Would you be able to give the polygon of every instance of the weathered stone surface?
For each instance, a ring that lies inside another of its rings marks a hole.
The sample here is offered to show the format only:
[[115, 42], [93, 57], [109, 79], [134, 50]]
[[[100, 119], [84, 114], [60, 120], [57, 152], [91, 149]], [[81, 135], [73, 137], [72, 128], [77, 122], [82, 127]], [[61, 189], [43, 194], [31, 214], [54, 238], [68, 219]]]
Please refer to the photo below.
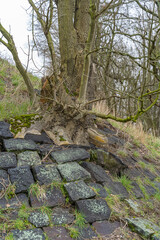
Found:
[[69, 235], [69, 234], [65, 228], [60, 226], [54, 226], [52, 227], [44, 227], [43, 229], [46, 234], [47, 235], [49, 239], [58, 240], [72, 240], [72, 239]]
[[115, 182], [111, 181], [113, 182], [105, 182], [104, 184], [105, 188], [106, 186], [108, 190], [109, 188], [109, 192], [115, 195], [119, 195], [121, 199], [129, 198], [129, 194], [124, 186], [119, 182]]
[[33, 167], [33, 173], [36, 180], [41, 185], [46, 184], [46, 185], [51, 183], [54, 182], [61, 182], [62, 180], [60, 175], [55, 165], [51, 164], [47, 164], [49, 165], [41, 165]]
[[68, 211], [70, 210], [63, 208], [55, 208], [53, 209], [52, 218], [52, 222], [54, 225], [69, 224], [73, 223], [74, 219], [75, 221], [75, 216]]
[[147, 238], [149, 238], [156, 232], [160, 231], [160, 228], [156, 225], [154, 224], [150, 221], [146, 219], [138, 218], [127, 218], [128, 223], [132, 230], [136, 232], [137, 232], [143, 236]]
[[157, 176], [156, 175], [147, 169], [142, 169], [142, 177], [146, 178], [144, 177], [149, 178], [152, 182]]
[[131, 184], [132, 188], [131, 191], [135, 196], [137, 198], [143, 198], [144, 196], [139, 186], [136, 182], [132, 182]]
[[95, 229], [98, 234], [103, 237], [108, 235], [114, 232], [115, 230], [116, 229], [120, 227], [120, 223], [116, 221], [114, 222], [105, 221], [101, 221], [99, 222], [94, 222], [92, 225]]
[[80, 148], [71, 148], [63, 150], [59, 151], [56, 151], [51, 153], [51, 157], [59, 164], [75, 161], [79, 161], [84, 160], [90, 158], [90, 154], [84, 149]]
[[154, 196], [157, 192], [157, 190], [153, 187], [150, 185], [144, 185], [145, 188], [148, 195], [150, 196]]
[[125, 142], [122, 138], [115, 136], [108, 136], [108, 144], [112, 146], [117, 148], [118, 147], [122, 147], [123, 146]]
[[110, 177], [102, 167], [93, 163], [89, 162], [84, 162], [80, 165], [83, 167], [88, 171], [90, 172], [92, 177], [99, 183], [108, 182], [108, 181], [112, 181]]
[[109, 170], [111, 172], [118, 172], [124, 169], [125, 167], [126, 169], [126, 166], [122, 161], [120, 158], [113, 154], [109, 152], [105, 151], [101, 149], [97, 149], [97, 163]]
[[76, 227], [78, 226], [73, 226], [73, 227], [78, 229], [79, 233], [79, 235], [77, 239], [78, 240], [89, 240], [94, 239], [99, 236], [97, 236], [97, 235], [93, 230], [89, 224], [86, 225], [82, 228]]
[[36, 151], [27, 151], [20, 153], [17, 155], [18, 161], [18, 166], [32, 166], [41, 164], [41, 160], [40, 157]]
[[49, 144], [54, 143], [52, 141], [43, 130], [41, 134], [41, 135], [29, 133], [26, 134], [24, 138], [27, 140], [32, 140], [37, 143], [44, 144]]
[[13, 239], [16, 240], [45, 240], [45, 236], [42, 230], [37, 228], [38, 229], [34, 228], [36, 229], [19, 230], [14, 230], [10, 231], [13, 233]]
[[126, 199], [125, 201], [127, 202], [131, 209], [135, 210], [133, 211], [137, 213], [140, 212], [139, 205], [137, 204], [138, 203], [130, 199]]
[[28, 220], [28, 221], [34, 225], [34, 226], [38, 228], [40, 227], [44, 227], [49, 225], [49, 218], [47, 214], [43, 212], [39, 211], [35, 211], [37, 212], [32, 212], [29, 217]]
[[77, 180], [81, 180], [90, 179], [91, 177], [90, 173], [88, 172], [82, 167], [77, 163], [75, 162], [71, 163], [61, 164], [57, 166], [57, 167], [60, 172], [61, 176], [68, 182]]
[[30, 186], [30, 185], [34, 183], [34, 181], [33, 176], [29, 167], [27, 166], [23, 166], [21, 167], [13, 168], [8, 170], [8, 171], [12, 185], [14, 183], [16, 187], [16, 188], [15, 192], [18, 193], [22, 192], [26, 192]]
[[18, 194], [14, 197], [10, 199], [7, 199], [6, 201], [5, 197], [1, 198], [0, 201], [0, 208], [18, 208], [24, 203], [28, 206], [29, 206], [28, 199], [27, 195], [23, 193], [19, 193], [21, 194]]
[[32, 207], [39, 207], [43, 206], [54, 207], [59, 205], [63, 205], [65, 203], [65, 199], [60, 189], [59, 189], [55, 187], [51, 188], [53, 189], [49, 188], [47, 189], [44, 197], [40, 197], [38, 198], [34, 195], [31, 193], [30, 196], [30, 202]]
[[124, 171], [124, 175], [128, 177], [128, 178], [132, 180], [136, 180], [138, 178], [136, 177], [141, 177], [142, 173], [139, 169], [135, 168], [128, 168], [130, 169], [125, 169]]
[[88, 182], [88, 187], [89, 185], [92, 189], [93, 187], [93, 191], [95, 188], [96, 193], [97, 191], [96, 195], [102, 198], [106, 198], [108, 195], [107, 191], [106, 191], [102, 185], [97, 183], [91, 183], [93, 182], [89, 183]]
[[9, 184], [9, 181], [7, 171], [3, 170], [0, 169], [0, 192], [6, 188]]
[[50, 144], [43, 144], [41, 145], [37, 145], [37, 149], [39, 153], [41, 156], [45, 156], [52, 150], [54, 145]]
[[72, 182], [64, 184], [64, 186], [68, 194], [71, 201], [73, 202], [78, 200], [92, 198], [96, 196], [95, 192], [88, 186], [86, 185], [84, 181], [81, 180], [81, 181]]
[[3, 121], [0, 121], [0, 140], [4, 139], [13, 138], [13, 135], [9, 129], [10, 125], [7, 123]]
[[33, 150], [37, 150], [37, 146], [36, 145], [32, 140], [20, 139], [4, 139], [3, 143], [4, 147], [7, 151], [18, 151]]
[[89, 142], [98, 147], [100, 147], [105, 148], [103, 147], [108, 147], [108, 139], [103, 132], [103, 131], [100, 130], [96, 128], [88, 128], [87, 130], [89, 137]]
[[0, 168], [3, 169], [7, 170], [7, 169], [11, 168], [15, 168], [17, 166], [17, 162], [16, 155], [14, 153], [2, 152], [0, 154]]
[[87, 222], [92, 223], [96, 221], [108, 220], [110, 216], [111, 211], [106, 202], [104, 199], [89, 199], [85, 200], [80, 200], [76, 202], [77, 207], [80, 212], [83, 213]]

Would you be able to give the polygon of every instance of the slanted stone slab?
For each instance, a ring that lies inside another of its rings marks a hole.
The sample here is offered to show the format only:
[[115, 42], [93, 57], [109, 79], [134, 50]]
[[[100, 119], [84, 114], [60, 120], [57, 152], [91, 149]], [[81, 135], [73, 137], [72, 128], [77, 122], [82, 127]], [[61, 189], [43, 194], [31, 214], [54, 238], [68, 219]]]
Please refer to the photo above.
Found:
[[56, 151], [51, 153], [51, 157], [59, 164], [75, 161], [80, 161], [85, 160], [90, 158], [90, 154], [84, 149], [80, 148], [72, 148], [63, 150], [59, 151]]
[[59, 189], [55, 187], [51, 188], [48, 188], [46, 191], [45, 196], [37, 198], [37, 196], [36, 196], [31, 193], [30, 196], [30, 202], [32, 207], [39, 207], [43, 206], [52, 207], [63, 205], [65, 203], [65, 199], [60, 189]]
[[14, 230], [10, 231], [13, 233], [13, 239], [16, 240], [45, 240], [45, 236], [42, 230], [43, 229], [38, 229], [34, 228], [36, 229], [19, 230]]
[[58, 170], [59, 170], [61, 175], [67, 182], [79, 180], [83, 180], [90, 179], [91, 177], [90, 173], [88, 172], [82, 167], [77, 163], [76, 162], [72, 162], [72, 163], [61, 164], [57, 166]]
[[147, 169], [142, 169], [143, 175], [142, 173], [142, 177], [147, 178], [148, 178], [152, 181], [158, 176], [156, 175]]
[[14, 168], [17, 167], [17, 161], [15, 153], [1, 152], [0, 155], [0, 167], [1, 169], [5, 169], [6, 170], [10, 168]]
[[138, 170], [140, 169], [134, 168], [128, 168], [130, 169], [125, 169], [124, 171], [124, 175], [128, 177], [128, 178], [132, 180], [136, 180], [137, 178], [142, 176], [142, 171]]
[[32, 212], [28, 218], [28, 221], [34, 225], [34, 226], [38, 228], [48, 226], [49, 224], [49, 219], [48, 215], [44, 212], [38, 211], [34, 212]]
[[9, 129], [10, 126], [11, 125], [3, 121], [0, 121], [0, 140], [4, 139], [13, 138], [13, 135]]
[[102, 167], [93, 163], [89, 162], [84, 162], [80, 165], [83, 167], [88, 171], [89, 171], [91, 175], [96, 181], [97, 182], [99, 183], [108, 182], [112, 181], [110, 177]]
[[101, 221], [99, 222], [94, 222], [92, 225], [95, 229], [98, 234], [103, 237], [104, 237], [108, 235], [113, 233], [116, 229], [120, 227], [120, 223], [116, 221], [114, 222], [105, 221]]
[[28, 207], [29, 206], [28, 199], [27, 195], [23, 193], [19, 193], [21, 194], [18, 194], [14, 197], [10, 199], [7, 199], [6, 201], [5, 197], [1, 198], [0, 201], [0, 208], [18, 208], [23, 204], [25, 203]]
[[144, 185], [145, 188], [148, 195], [150, 196], [154, 196], [157, 192], [157, 190], [153, 187], [150, 185]]
[[81, 181], [72, 182], [64, 184], [64, 186], [68, 194], [71, 201], [72, 202], [79, 200], [84, 199], [92, 198], [96, 196], [95, 192], [88, 186], [86, 185], [84, 181], [81, 180]]
[[36, 180], [41, 185], [46, 184], [46, 185], [51, 183], [54, 182], [61, 182], [62, 180], [60, 175], [55, 165], [51, 164], [47, 164], [49, 165], [41, 165], [33, 167], [33, 173]]
[[108, 195], [108, 194], [104, 187], [100, 184], [91, 182], [92, 183], [88, 183], [88, 187], [89, 186], [94, 190], [95, 190], [96, 195], [102, 198], [106, 198]]
[[37, 143], [44, 144], [51, 144], [52, 142], [52, 141], [47, 135], [44, 131], [41, 133], [41, 135], [29, 133], [26, 134], [24, 138], [27, 140], [32, 140]]
[[60, 226], [54, 226], [52, 227], [44, 227], [43, 229], [46, 234], [47, 235], [49, 239], [58, 240], [72, 240], [74, 239], [70, 237], [69, 234], [65, 228]]
[[120, 158], [113, 154], [109, 152], [105, 151], [101, 149], [97, 149], [97, 163], [109, 170], [111, 172], [115, 172], [113, 173], [121, 171], [126, 168], [126, 166]]
[[156, 225], [154, 224], [150, 221], [146, 219], [138, 218], [127, 218], [128, 223], [132, 230], [133, 232], [133, 230], [138, 233], [147, 238], [150, 238], [152, 235], [153, 234], [160, 231], [160, 228]]
[[0, 193], [2, 190], [6, 190], [4, 189], [9, 185], [9, 181], [7, 171], [3, 170], [0, 169]]
[[15, 192], [18, 193], [22, 192], [26, 192], [29, 189], [30, 185], [34, 183], [33, 175], [32, 174], [30, 169], [29, 166], [23, 166], [21, 167], [13, 168], [8, 170], [8, 171], [10, 178], [12, 184], [15, 184], [16, 188]]
[[80, 200], [76, 202], [76, 205], [79, 211], [83, 214], [84, 214], [85, 218], [87, 222], [92, 223], [96, 221], [108, 220], [110, 216], [111, 212], [110, 208], [108, 207], [107, 202], [103, 199], [89, 199], [85, 200]]
[[11, 151], [21, 151], [30, 150], [35, 151], [37, 150], [37, 146], [36, 145], [32, 140], [18, 139], [4, 139], [3, 143], [5, 150], [10, 152]]
[[156, 188], [160, 191], [160, 182], [155, 181], [152, 183], [154, 183]]
[[136, 182], [132, 182], [131, 184], [132, 188], [131, 191], [135, 196], [137, 198], [143, 198], [144, 197], [143, 193], [140, 188], [138, 184]]
[[21, 153], [20, 152], [17, 156], [18, 160], [18, 166], [30, 166], [39, 165], [41, 164], [41, 160], [40, 157], [36, 151], [26, 151]]
[[73, 223], [74, 219], [75, 221], [75, 216], [68, 211], [70, 210], [63, 208], [55, 208], [53, 209], [52, 218], [52, 223], [55, 225], [69, 224]]
[[77, 229], [78, 229], [79, 235], [77, 238], [77, 240], [86, 240], [98, 238], [97, 234], [95, 233], [89, 224], [86, 225], [82, 228], [76, 227], [78, 226], [72, 226]]
[[104, 186], [110, 191], [108, 192], [114, 195], [118, 195], [121, 199], [129, 198], [129, 194], [124, 186], [119, 182], [113, 182], [113, 181], [109, 183], [107, 181], [106, 183], [105, 181]]

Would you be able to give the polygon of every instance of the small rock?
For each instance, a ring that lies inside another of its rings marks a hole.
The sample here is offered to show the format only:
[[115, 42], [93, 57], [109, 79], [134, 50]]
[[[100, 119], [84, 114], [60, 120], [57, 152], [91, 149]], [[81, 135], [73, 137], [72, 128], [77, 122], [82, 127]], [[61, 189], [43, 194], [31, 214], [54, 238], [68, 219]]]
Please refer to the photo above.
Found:
[[0, 154], [0, 168], [7, 170], [7, 169], [11, 168], [15, 168], [17, 166], [17, 162], [16, 155], [14, 153], [2, 152]]
[[47, 235], [49, 239], [58, 240], [73, 240], [69, 235], [69, 234], [65, 228], [60, 226], [55, 226], [51, 227], [44, 227], [43, 229], [46, 234]]
[[9, 180], [8, 176], [7, 171], [3, 170], [0, 169], [0, 192], [3, 190], [5, 190], [9, 184]]
[[138, 233], [147, 238], [149, 238], [156, 232], [160, 231], [160, 228], [156, 225], [154, 224], [150, 221], [146, 219], [136, 218], [127, 218], [128, 223], [132, 230], [133, 231], [134, 231]]
[[5, 208], [18, 208], [23, 204], [25, 203], [28, 207], [29, 205], [28, 200], [28, 196], [27, 198], [26, 194], [21, 193], [19, 194], [18, 194], [14, 197], [10, 199], [5, 200], [7, 199], [4, 197], [0, 199], [0, 208], [4, 209]]
[[45, 240], [45, 238], [44, 234], [42, 230], [37, 228], [38, 229], [34, 228], [36, 229], [19, 230], [14, 230], [10, 231], [13, 233], [13, 239], [16, 240], [22, 240], [20, 239], [25, 240]]
[[47, 164], [49, 165], [41, 165], [33, 167], [33, 174], [36, 180], [41, 185], [46, 184], [46, 185], [51, 183], [54, 182], [61, 182], [62, 180], [58, 171], [55, 165], [51, 164]]
[[143, 198], [144, 197], [143, 193], [140, 188], [138, 184], [136, 182], [132, 182], [131, 184], [132, 188], [131, 191], [135, 196], [138, 200], [138, 198]]
[[72, 162], [72, 163], [61, 164], [57, 166], [58, 170], [59, 170], [61, 175], [67, 182], [79, 180], [83, 180], [90, 179], [91, 177], [90, 173], [88, 172], [77, 163], [76, 162]]
[[95, 188], [96, 193], [97, 191], [96, 195], [102, 198], [106, 198], [108, 195], [107, 191], [106, 191], [102, 185], [97, 183], [88, 183], [88, 187], [89, 185], [92, 189], [93, 187], [93, 191]]
[[10, 124], [7, 123], [3, 121], [0, 121], [0, 141], [3, 139], [13, 138], [13, 135], [9, 129], [10, 128]]
[[64, 186], [68, 194], [70, 199], [72, 202], [82, 199], [92, 198], [97, 195], [95, 193], [90, 187], [89, 187], [86, 185], [84, 181], [75, 181], [77, 182], [73, 182], [64, 184]]
[[74, 219], [75, 221], [75, 217], [74, 215], [70, 213], [68, 209], [60, 208], [54, 208], [53, 210], [52, 219], [52, 223], [55, 225], [69, 224], [73, 223]]
[[125, 200], [132, 209], [137, 213], [141, 212], [140, 211], [138, 207], [140, 206], [136, 203], [137, 202], [130, 200], [132, 199], [127, 199]]
[[65, 203], [65, 199], [60, 189], [59, 189], [55, 187], [51, 188], [49, 188], [47, 189], [44, 197], [39, 197], [39, 198], [31, 193], [30, 196], [30, 202], [32, 207], [40, 207], [42, 206], [53, 207], [57, 206], [62, 205]]
[[37, 150], [37, 146], [36, 145], [32, 140], [20, 139], [4, 139], [3, 142], [4, 147], [6, 150], [7, 151], [20, 151], [31, 150], [35, 151]]
[[119, 182], [115, 182], [111, 181], [113, 182], [106, 182], [102, 184], [106, 187], [107, 187], [107, 189], [112, 193], [110, 194], [116, 195], [120, 195], [118, 196], [122, 199], [129, 198], [129, 194], [124, 186]]
[[17, 155], [18, 159], [18, 166], [32, 166], [41, 164], [41, 160], [37, 152], [35, 151], [27, 151], [20, 153]]
[[75, 161], [80, 161], [85, 160], [90, 158], [90, 155], [85, 149], [81, 148], [71, 148], [63, 150], [59, 151], [56, 151], [51, 153], [51, 157], [59, 164]]
[[52, 141], [43, 130], [41, 134], [41, 135], [31, 133], [27, 133], [24, 138], [27, 140], [31, 140], [37, 143], [44, 144], [52, 144]]
[[88, 171], [89, 171], [92, 177], [99, 183], [107, 182], [108, 181], [112, 181], [110, 177], [102, 167], [93, 163], [89, 162], [84, 162], [80, 165], [83, 167]]
[[120, 227], [120, 223], [118, 222], [117, 222], [102, 221], [98, 222], [94, 222], [92, 225], [95, 229], [98, 234], [103, 237], [107, 235], [112, 234], [115, 230], [116, 229]]
[[34, 225], [34, 226], [38, 228], [48, 226], [49, 224], [49, 218], [47, 214], [43, 212], [38, 211], [36, 212], [32, 212], [29, 217], [28, 220], [28, 221]]
[[85, 200], [80, 200], [76, 202], [76, 205], [79, 211], [83, 214], [84, 214], [85, 218], [87, 222], [92, 223], [96, 221], [108, 220], [110, 216], [111, 212], [110, 208], [108, 207], [107, 202], [103, 199], [89, 199]]
[[89, 224], [86, 225], [82, 228], [76, 226], [72, 226], [77, 229], [78, 229], [79, 233], [79, 235], [77, 239], [78, 240], [83, 240], [94, 239], [98, 237], [97, 235], [93, 230]]
[[26, 192], [29, 189], [30, 185], [34, 183], [34, 181], [33, 176], [29, 167], [27, 166], [23, 166], [21, 167], [13, 168], [8, 170], [8, 171], [10, 178], [12, 184], [15, 184], [16, 188], [15, 192], [18, 193], [22, 192]]

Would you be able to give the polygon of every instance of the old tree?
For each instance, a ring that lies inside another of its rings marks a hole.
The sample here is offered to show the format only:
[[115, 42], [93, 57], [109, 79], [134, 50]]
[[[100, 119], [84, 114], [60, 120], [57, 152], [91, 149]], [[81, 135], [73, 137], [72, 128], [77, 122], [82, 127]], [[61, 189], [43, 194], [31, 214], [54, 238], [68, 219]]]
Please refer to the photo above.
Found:
[[[111, 119], [123, 122], [132, 121], [136, 121], [142, 114], [146, 115], [145, 123], [150, 125], [154, 119], [149, 116], [154, 115], [156, 120], [160, 112], [159, 100], [160, 88], [160, 75], [159, 66], [160, 53], [159, 49], [160, 39], [159, 31], [160, 13], [160, 3], [156, 0], [149, 1], [133, 0], [28, 0], [30, 7], [27, 11], [29, 12], [32, 21], [31, 28], [33, 35], [33, 49], [38, 50], [42, 54], [46, 53], [47, 65], [42, 67], [47, 69], [49, 76], [47, 80], [48, 87], [42, 91], [43, 95], [50, 106], [54, 115], [54, 119], [59, 125], [74, 126], [76, 130], [80, 126], [86, 127], [86, 120], [91, 116], [107, 119]], [[32, 84], [26, 70], [20, 61], [13, 38], [9, 32], [0, 23], [0, 31], [2, 35], [0, 42], [7, 47], [12, 54], [16, 65], [22, 76], [26, 84], [30, 96], [31, 102], [35, 101], [36, 95]], [[103, 100], [109, 108], [108, 112], [101, 112], [92, 106]], [[70, 133], [74, 136], [76, 131], [69, 128]], [[156, 128], [160, 126], [159, 117], [156, 123]]]

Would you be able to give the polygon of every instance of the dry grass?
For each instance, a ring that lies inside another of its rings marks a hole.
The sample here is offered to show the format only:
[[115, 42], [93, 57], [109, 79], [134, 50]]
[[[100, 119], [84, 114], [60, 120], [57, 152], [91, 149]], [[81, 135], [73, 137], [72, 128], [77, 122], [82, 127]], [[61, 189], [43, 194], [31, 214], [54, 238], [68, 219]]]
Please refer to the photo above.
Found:
[[92, 110], [96, 112], [106, 114], [107, 115], [111, 112], [107, 105], [106, 101], [104, 100], [100, 100], [102, 101], [97, 102], [92, 105]]

